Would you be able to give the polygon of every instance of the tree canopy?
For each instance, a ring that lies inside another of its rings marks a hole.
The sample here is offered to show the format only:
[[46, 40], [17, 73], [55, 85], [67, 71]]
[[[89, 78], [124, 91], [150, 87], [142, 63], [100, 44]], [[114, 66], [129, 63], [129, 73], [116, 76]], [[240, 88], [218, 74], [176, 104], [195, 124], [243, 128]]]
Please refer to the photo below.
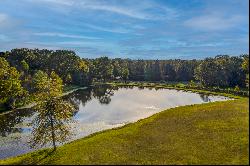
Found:
[[15, 67], [11, 67], [7, 61], [3, 58], [0, 57], [0, 102], [4, 103], [8, 108], [15, 108], [17, 103], [16, 104], [16, 100], [17, 100], [24, 95], [25, 95], [25, 91], [21, 85], [20, 74], [16, 69]]

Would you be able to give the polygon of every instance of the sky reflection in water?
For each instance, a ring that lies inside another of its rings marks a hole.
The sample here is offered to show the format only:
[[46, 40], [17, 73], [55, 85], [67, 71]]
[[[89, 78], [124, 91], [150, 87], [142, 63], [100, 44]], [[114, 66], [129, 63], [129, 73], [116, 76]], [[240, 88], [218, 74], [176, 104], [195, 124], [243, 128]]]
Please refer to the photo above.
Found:
[[[227, 100], [227, 97], [217, 96], [208, 96], [195, 93], [173, 90], [163, 89], [128, 87], [118, 88], [113, 88], [105, 86], [100, 86], [102, 87], [91, 88], [74, 92], [65, 97], [65, 99], [73, 103], [77, 108], [77, 110], [72, 118], [72, 120], [69, 124], [71, 128], [71, 132], [73, 136], [71, 140], [83, 137], [95, 132], [121, 126], [128, 123], [134, 122], [140, 119], [148, 117], [165, 109], [186, 105], [217, 101]], [[27, 109], [23, 110], [17, 110], [1, 115], [0, 116], [0, 159], [24, 153], [35, 150], [29, 148], [28, 140], [31, 136], [32, 126], [28, 125], [36, 115], [32, 109]]]

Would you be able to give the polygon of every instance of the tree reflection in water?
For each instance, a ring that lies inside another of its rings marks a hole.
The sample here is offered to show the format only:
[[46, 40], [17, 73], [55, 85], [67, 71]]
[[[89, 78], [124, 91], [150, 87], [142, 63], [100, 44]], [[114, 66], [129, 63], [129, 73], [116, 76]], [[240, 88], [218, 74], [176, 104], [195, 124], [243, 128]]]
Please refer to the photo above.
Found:
[[111, 96], [115, 95], [114, 94], [114, 91], [119, 89], [117, 88], [119, 87], [113, 86], [115, 87], [107, 86], [99, 86], [97, 87], [96, 87], [92, 89], [92, 93], [93, 97], [97, 98], [101, 104], [109, 104], [111, 101]]
[[52, 143], [55, 151], [56, 147], [56, 143], [63, 143], [68, 140], [72, 134], [68, 122], [71, 122], [72, 118], [79, 110], [79, 105], [81, 104], [85, 105], [92, 97], [97, 98], [101, 104], [109, 104], [111, 101], [111, 96], [113, 96], [115, 90], [118, 90], [118, 87], [102, 86], [100, 87], [91, 89], [91, 88], [83, 91], [79, 91], [75, 93], [70, 94], [66, 97], [63, 98], [67, 100], [67, 103], [63, 99], [55, 98], [51, 100], [43, 102], [33, 108], [37, 111], [37, 115], [32, 122], [33, 131], [32, 129], [32, 137], [29, 142], [31, 147], [44, 146]]
[[210, 100], [208, 95], [203, 94], [199, 94], [201, 98], [204, 102], [210, 102], [212, 100]]
[[[92, 100], [94, 98], [98, 99], [101, 104], [108, 104], [111, 102], [111, 98], [114, 94], [115, 91], [119, 89], [119, 87], [111, 86], [94, 86], [96, 87], [89, 88], [82, 90], [75, 91], [75, 92], [63, 97], [63, 99], [67, 101], [72, 104], [74, 108], [70, 117], [76, 115], [79, 110], [79, 105], [81, 105], [85, 106], [87, 102]], [[20, 124], [27, 118], [29, 118], [33, 116], [35, 112], [34, 109], [23, 109], [21, 110], [16, 110], [6, 114], [2, 114], [0, 117], [0, 136], [5, 137], [12, 133], [20, 133], [24, 132], [24, 129], [15, 125]], [[31, 126], [36, 126], [36, 130], [41, 130], [41, 128], [44, 128], [43, 132], [46, 132], [51, 134], [51, 129], [47, 127], [49, 123], [44, 123], [49, 120], [48, 116], [50, 115], [43, 112], [39, 112], [38, 110], [38, 115], [36, 120], [35, 120], [34, 124], [31, 124]], [[208, 95], [200, 94], [199, 94], [201, 99], [205, 102], [209, 102], [210, 100]], [[124, 86], [121, 88], [131, 89], [134, 87], [132, 86]], [[143, 90], [144, 88], [142, 87], [138, 87], [138, 89]], [[154, 88], [157, 90], [163, 88]], [[42, 125], [39, 129], [39, 124]], [[45, 135], [44, 136], [49, 134], [41, 133]], [[61, 121], [60, 124], [62, 124]]]
[[2, 114], [0, 116], [0, 135], [3, 137], [5, 137], [12, 133], [22, 133], [24, 129], [22, 127], [18, 127], [15, 125], [22, 123], [26, 117], [31, 117], [34, 113], [35, 112], [29, 109], [23, 109], [21, 110], [17, 110], [9, 112], [10, 113]]
[[82, 104], [84, 107], [86, 103], [92, 99], [91, 94], [91, 90], [92, 92], [91, 88], [86, 88], [88, 89], [84, 89], [75, 91], [75, 92], [63, 97], [63, 99], [67, 100], [67, 101], [73, 105], [75, 109], [73, 113], [74, 116], [79, 110], [79, 106]]
[[[27, 142], [31, 137], [30, 143], [37, 146], [41, 146], [46, 144], [46, 147], [54, 142], [58, 145], [84, 136], [90, 133], [101, 130], [106, 129], [105, 123], [99, 123], [100, 121], [109, 122], [106, 128], [113, 127], [113, 124], [122, 124], [127, 117], [126, 122], [130, 120], [133, 121], [138, 114], [143, 115], [148, 115], [149, 109], [143, 109], [138, 113], [135, 111], [138, 105], [149, 106], [154, 105], [160, 108], [170, 108], [178, 104], [183, 105], [200, 103], [212, 101], [219, 101], [223, 99], [201, 94], [187, 93], [181, 90], [163, 90], [156, 94], [160, 97], [154, 97], [155, 91], [163, 88], [151, 88], [151, 93], [148, 88], [139, 88], [132, 86], [113, 87], [111, 86], [94, 86], [87, 89], [81, 89], [61, 98], [70, 103], [75, 108], [71, 111], [62, 110], [54, 112], [46, 111], [46, 105], [44, 105], [44, 109], [41, 111], [33, 109], [26, 109], [11, 111], [0, 115], [0, 150], [6, 153], [0, 153], [0, 157], [8, 157], [34, 150], [35, 149], [29, 149]], [[124, 102], [131, 103], [131, 108], [120, 107], [120, 103], [124, 105]], [[29, 127], [25, 124], [29, 123], [34, 120], [32, 125]], [[70, 115], [64, 116], [65, 112], [70, 112]], [[122, 89], [117, 93], [118, 88]], [[156, 111], [152, 107], [152, 112]], [[108, 109], [111, 111], [106, 111]]]

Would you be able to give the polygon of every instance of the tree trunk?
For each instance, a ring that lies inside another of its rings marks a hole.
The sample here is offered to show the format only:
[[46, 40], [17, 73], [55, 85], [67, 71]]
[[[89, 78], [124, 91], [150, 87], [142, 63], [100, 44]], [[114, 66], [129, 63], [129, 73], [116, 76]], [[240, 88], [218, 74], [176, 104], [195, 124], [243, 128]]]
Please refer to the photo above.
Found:
[[56, 144], [55, 141], [56, 143], [55, 136], [54, 126], [53, 122], [54, 124], [53, 120], [52, 115], [54, 113], [50, 112], [50, 119], [51, 131], [52, 137], [53, 147], [53, 151], [57, 150], [56, 149]]

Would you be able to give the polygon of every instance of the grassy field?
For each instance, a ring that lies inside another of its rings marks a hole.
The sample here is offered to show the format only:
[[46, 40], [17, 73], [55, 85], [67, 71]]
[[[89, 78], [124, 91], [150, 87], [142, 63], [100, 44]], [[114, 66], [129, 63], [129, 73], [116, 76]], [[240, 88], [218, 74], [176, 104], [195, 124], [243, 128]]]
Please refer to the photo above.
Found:
[[167, 110], [132, 124], [116, 129], [109, 130], [94, 134], [88, 137], [74, 141], [58, 148], [56, 152], [51, 152], [51, 150], [47, 149], [0, 161], [0, 164], [249, 164], [249, 150], [248, 146], [249, 142], [249, 101], [248, 97], [229, 101], [179, 107]]

